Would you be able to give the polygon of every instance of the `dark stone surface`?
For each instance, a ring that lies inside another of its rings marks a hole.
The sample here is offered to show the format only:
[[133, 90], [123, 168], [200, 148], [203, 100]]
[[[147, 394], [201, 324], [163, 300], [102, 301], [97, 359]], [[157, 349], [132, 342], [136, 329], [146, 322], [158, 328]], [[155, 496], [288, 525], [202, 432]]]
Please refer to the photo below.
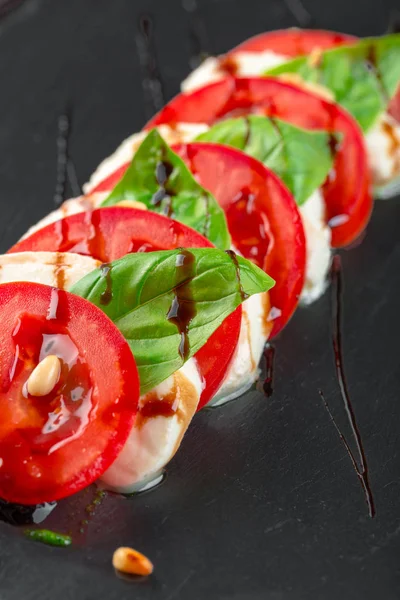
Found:
[[[400, 290], [399, 201], [378, 202], [364, 243], [342, 254], [345, 284], [343, 329], [345, 366], [351, 395], [366, 452], [378, 515], [371, 521], [357, 476], [319, 397], [321, 387], [342, 430], [350, 434], [335, 374], [331, 338], [331, 301], [329, 291], [312, 309], [300, 310], [276, 343], [275, 390], [270, 400], [256, 391], [222, 409], [202, 412], [195, 420], [178, 455], [168, 469], [168, 479], [155, 491], [130, 500], [109, 496], [96, 510], [82, 534], [78, 531], [92, 492], [83, 493], [60, 504], [50, 516], [46, 526], [74, 534], [74, 546], [62, 550], [27, 541], [16, 528], [0, 523], [0, 600], [184, 599], [315, 600], [397, 600], [400, 596], [399, 556], [400, 424], [398, 341], [399, 337], [398, 294]], [[195, 0], [165, 0], [159, 2], [119, 0], [29, 0], [0, 21], [0, 245], [3, 252], [32, 224], [52, 209], [55, 185], [57, 119], [68, 101], [74, 109], [70, 150], [81, 184], [96, 166], [125, 137], [142, 126], [146, 116], [136, 42], [138, 19], [142, 13], [151, 13], [155, 21], [155, 45], [166, 98], [172, 97], [189, 68], [190, 57], [202, 50], [219, 53], [258, 31], [302, 23], [364, 35], [384, 33], [396, 0], [363, 1], [286, 0], [198, 0], [194, 14]], [[111, 566], [112, 551], [119, 545], [130, 545], [145, 552], [156, 564], [154, 577], [133, 583], [117, 578]], [[189, 34], [190, 26], [202, 43]]]

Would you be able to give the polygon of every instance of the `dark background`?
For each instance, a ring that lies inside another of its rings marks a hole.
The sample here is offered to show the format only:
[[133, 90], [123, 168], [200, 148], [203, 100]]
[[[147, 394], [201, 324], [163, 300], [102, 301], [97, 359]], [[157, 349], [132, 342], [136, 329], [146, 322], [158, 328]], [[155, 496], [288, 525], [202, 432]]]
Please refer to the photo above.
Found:
[[[205, 411], [197, 416], [163, 484], [154, 492], [129, 499], [110, 495], [81, 526], [92, 492], [83, 493], [58, 505], [45, 526], [73, 534], [74, 546], [66, 549], [47, 547], [25, 539], [18, 529], [0, 522], [0, 600], [160, 599], [339, 600], [400, 599], [399, 539], [400, 445], [399, 359], [400, 209], [398, 201], [378, 202], [364, 242], [342, 255], [345, 288], [343, 323], [345, 366], [353, 405], [365, 448], [377, 514], [370, 520], [359, 480], [317, 392], [321, 387], [341, 429], [352, 439], [335, 375], [331, 331], [331, 296], [329, 292], [312, 308], [300, 310], [276, 343], [274, 390], [271, 399], [256, 391], [219, 410]], [[397, 2], [390, 0], [368, 3], [363, 0], [302, 0], [184, 0], [143, 1], [137, 0], [29, 0], [21, 4], [17, 1], [0, 8], [0, 243], [4, 252], [27, 228], [54, 207], [57, 123], [67, 104], [73, 112], [69, 151], [82, 184], [98, 164], [129, 134], [141, 128], [152, 109], [154, 93], [144, 98], [142, 80], [151, 71], [156, 104], [162, 100], [156, 84], [160, 75], [166, 100], [178, 92], [179, 84], [201, 52], [218, 53], [263, 30], [299, 25], [334, 29], [360, 35], [385, 33]], [[147, 580], [132, 582], [117, 578], [111, 566], [111, 555], [118, 545], [130, 545], [145, 552], [155, 563], [155, 574]], [[157, 65], [139, 61], [138, 49], [144, 45], [137, 22], [142, 14], [153, 15]]]

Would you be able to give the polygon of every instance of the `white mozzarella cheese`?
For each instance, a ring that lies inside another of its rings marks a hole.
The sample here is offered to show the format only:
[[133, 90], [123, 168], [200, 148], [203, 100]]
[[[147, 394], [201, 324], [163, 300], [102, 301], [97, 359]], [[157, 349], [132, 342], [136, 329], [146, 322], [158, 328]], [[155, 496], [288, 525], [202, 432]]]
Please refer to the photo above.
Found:
[[400, 191], [400, 124], [389, 115], [385, 113], [369, 131], [366, 135], [366, 143], [368, 152], [369, 162], [372, 173], [374, 186], [378, 188], [378, 195], [383, 198], [387, 198], [394, 195]]
[[100, 262], [90, 257], [80, 255], [71, 253], [41, 252], [23, 252], [0, 255], [0, 283], [7, 283], [19, 281], [39, 283], [67, 290], [83, 277], [100, 266]]
[[23, 235], [21, 239], [25, 239], [37, 231], [56, 221], [75, 214], [98, 208], [108, 194], [106, 193], [97, 193], [90, 196], [82, 196], [66, 200], [60, 207], [47, 215], [33, 226], [29, 228], [27, 232]]
[[249, 389], [258, 378], [259, 374], [259, 364], [265, 344], [268, 338], [272, 324], [270, 320], [270, 307], [268, 294], [256, 294], [247, 299], [242, 305], [243, 314], [239, 341], [232, 362], [225, 378], [220, 388], [210, 403], [213, 406], [221, 405], [239, 396]]
[[[88, 194], [100, 183], [122, 166], [131, 161], [138, 148], [148, 134], [148, 131], [136, 133], [124, 140], [114, 153], [103, 161], [92, 175], [89, 181], [83, 187], [84, 192]], [[208, 129], [206, 125], [202, 124], [183, 123], [179, 123], [175, 126], [163, 125], [156, 127], [160, 134], [166, 142], [170, 145], [189, 142]]]
[[[192, 357], [182, 368], [156, 387], [150, 392], [140, 398], [139, 409], [134, 426], [122, 451], [110, 468], [103, 474], [100, 480], [102, 486], [108, 489], [122, 493], [129, 493], [150, 488], [157, 484], [162, 476], [162, 471], [165, 466], [172, 458], [178, 449], [185, 433], [196, 411], [203, 385], [196, 361]], [[165, 403], [168, 409], [167, 415], [171, 409], [171, 416], [162, 416], [162, 410], [154, 412], [158, 416], [151, 416], [152, 411], [146, 412], [146, 406], [150, 403]]]
[[331, 231], [326, 223], [324, 199], [320, 190], [318, 188], [310, 197], [299, 209], [302, 217], [306, 240], [306, 277], [300, 300], [304, 304], [310, 304], [319, 298], [325, 291], [327, 284], [327, 273], [329, 269], [331, 260], [330, 241], [331, 243]]
[[209, 57], [183, 81], [181, 88], [183, 92], [189, 92], [219, 80], [230, 74], [240, 77], [245, 77], [258, 76], [267, 70], [280, 65], [287, 61], [287, 57], [267, 50], [259, 53], [249, 52], [237, 52], [234, 57], [227, 58], [223, 56], [219, 57]]

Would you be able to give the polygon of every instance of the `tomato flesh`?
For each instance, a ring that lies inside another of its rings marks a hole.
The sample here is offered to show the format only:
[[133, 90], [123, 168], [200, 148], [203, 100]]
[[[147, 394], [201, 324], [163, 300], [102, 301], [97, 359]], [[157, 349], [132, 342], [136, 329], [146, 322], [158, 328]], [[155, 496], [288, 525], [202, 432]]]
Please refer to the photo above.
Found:
[[[122, 449], [130, 433], [138, 407], [139, 383], [135, 362], [128, 344], [118, 330], [103, 312], [87, 301], [64, 291], [33, 283], [11, 283], [0, 285], [0, 305], [2, 309], [2, 321], [0, 351], [0, 404], [1, 408], [0, 435], [0, 496], [8, 501], [26, 504], [35, 504], [59, 499], [72, 494], [93, 482], [110, 466]], [[49, 394], [42, 396], [31, 396], [28, 392], [27, 381], [35, 367], [48, 355], [57, 355], [61, 364], [60, 378]], [[112, 371], [113, 377], [107, 375]]]
[[[38, 251], [76, 252], [85, 255], [89, 255], [105, 263], [112, 262], [132, 252], [144, 252], [160, 250], [168, 250], [180, 247], [214, 247], [205, 237], [185, 225], [153, 212], [116, 206], [73, 215], [45, 227], [17, 243], [9, 252]], [[197, 360], [199, 369], [205, 384], [199, 404], [199, 409], [209, 402], [221, 384], [232, 361], [239, 338], [242, 315], [242, 310], [240, 305], [212, 335], [204, 346], [204, 351]], [[217, 345], [223, 347], [216, 360], [204, 359], [204, 355], [214, 356]]]
[[372, 209], [372, 202], [369, 166], [361, 130], [351, 116], [337, 105], [326, 101], [314, 94], [274, 78], [236, 78], [230, 77], [196, 90], [192, 93], [180, 94], [167, 105], [148, 123], [147, 128], [155, 127], [162, 124], [173, 124], [179, 122], [202, 122], [210, 125], [225, 118], [253, 113], [279, 118], [300, 127], [312, 130], [324, 130], [333, 134], [338, 131], [344, 137], [336, 147], [334, 167], [323, 188], [328, 223], [332, 230], [332, 247], [338, 247], [347, 245], [356, 239], [367, 225]]

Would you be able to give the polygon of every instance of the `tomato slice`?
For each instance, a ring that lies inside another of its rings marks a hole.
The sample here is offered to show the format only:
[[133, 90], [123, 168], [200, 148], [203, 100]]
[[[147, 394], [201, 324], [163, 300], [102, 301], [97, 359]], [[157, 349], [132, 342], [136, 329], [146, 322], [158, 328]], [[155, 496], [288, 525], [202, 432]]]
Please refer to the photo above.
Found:
[[179, 122], [199, 122], [211, 125], [221, 119], [253, 113], [276, 117], [303, 128], [312, 130], [319, 129], [332, 133], [339, 132], [344, 136], [339, 144], [331, 143], [335, 150], [335, 161], [333, 170], [323, 188], [326, 206], [327, 220], [332, 229], [332, 247], [344, 246], [355, 240], [367, 225], [372, 209], [372, 197], [370, 191], [370, 173], [361, 130], [351, 116], [339, 106], [303, 89], [274, 78], [238, 78], [230, 77], [196, 90], [191, 93], [183, 93], [177, 96], [158, 113], [147, 125], [147, 129], [163, 124], [173, 124]]
[[308, 54], [317, 48], [324, 50], [343, 45], [348, 45], [358, 40], [355, 36], [323, 30], [312, 30], [304, 29], [291, 28], [280, 30], [262, 33], [251, 38], [242, 43], [229, 52], [227, 56], [231, 56], [238, 52], [262, 52], [268, 50], [289, 57], [295, 57]]
[[[145, 252], [159, 250], [168, 250], [180, 247], [213, 247], [211, 243], [199, 233], [185, 225], [161, 215], [149, 211], [115, 206], [73, 215], [49, 225], [17, 243], [9, 252], [36, 251], [44, 250], [62, 252], [74, 252], [85, 255], [89, 255], [105, 263], [118, 259], [131, 252]], [[221, 384], [233, 358], [239, 338], [242, 315], [242, 310], [240, 305], [211, 336], [204, 347], [200, 357], [196, 355], [198, 366], [205, 383], [199, 405], [199, 409], [210, 401]], [[210, 357], [216, 356], [216, 347], [221, 348], [215, 360], [204, 359], [207, 353]]]
[[[265, 51], [270, 51], [285, 56], [289, 59], [304, 55], [308, 55], [315, 49], [327, 50], [338, 46], [347, 45], [357, 42], [359, 38], [351, 35], [323, 30], [315, 30], [290, 28], [288, 29], [263, 33], [253, 37], [242, 43], [226, 54], [227, 74], [232, 71], [232, 63], [237, 53], [244, 52], [252, 52], [257, 53]], [[400, 123], [400, 85], [397, 93], [389, 104], [388, 112]]]
[[[128, 344], [115, 326], [103, 312], [86, 300], [63, 291], [39, 284], [22, 282], [0, 285], [0, 301], [2, 325], [0, 335], [0, 411], [0, 496], [8, 501], [26, 504], [35, 504], [59, 499], [77, 492], [97, 479], [112, 463], [122, 449], [130, 433], [138, 407], [139, 393], [139, 381], [135, 362]], [[60, 378], [51, 391], [43, 396], [32, 396], [26, 383], [34, 368], [49, 354], [59, 358], [61, 367]]]
[[276, 280], [276, 285], [269, 293], [272, 307], [280, 310], [280, 316], [275, 319], [271, 335], [276, 335], [285, 325], [297, 307], [305, 276], [306, 250], [303, 225], [297, 206], [292, 196], [278, 177], [258, 161], [238, 150], [227, 146], [209, 143], [194, 143], [190, 144], [174, 146], [173, 150], [178, 153], [201, 184], [213, 194], [226, 213], [229, 228], [234, 246], [242, 255], [262, 268]]

